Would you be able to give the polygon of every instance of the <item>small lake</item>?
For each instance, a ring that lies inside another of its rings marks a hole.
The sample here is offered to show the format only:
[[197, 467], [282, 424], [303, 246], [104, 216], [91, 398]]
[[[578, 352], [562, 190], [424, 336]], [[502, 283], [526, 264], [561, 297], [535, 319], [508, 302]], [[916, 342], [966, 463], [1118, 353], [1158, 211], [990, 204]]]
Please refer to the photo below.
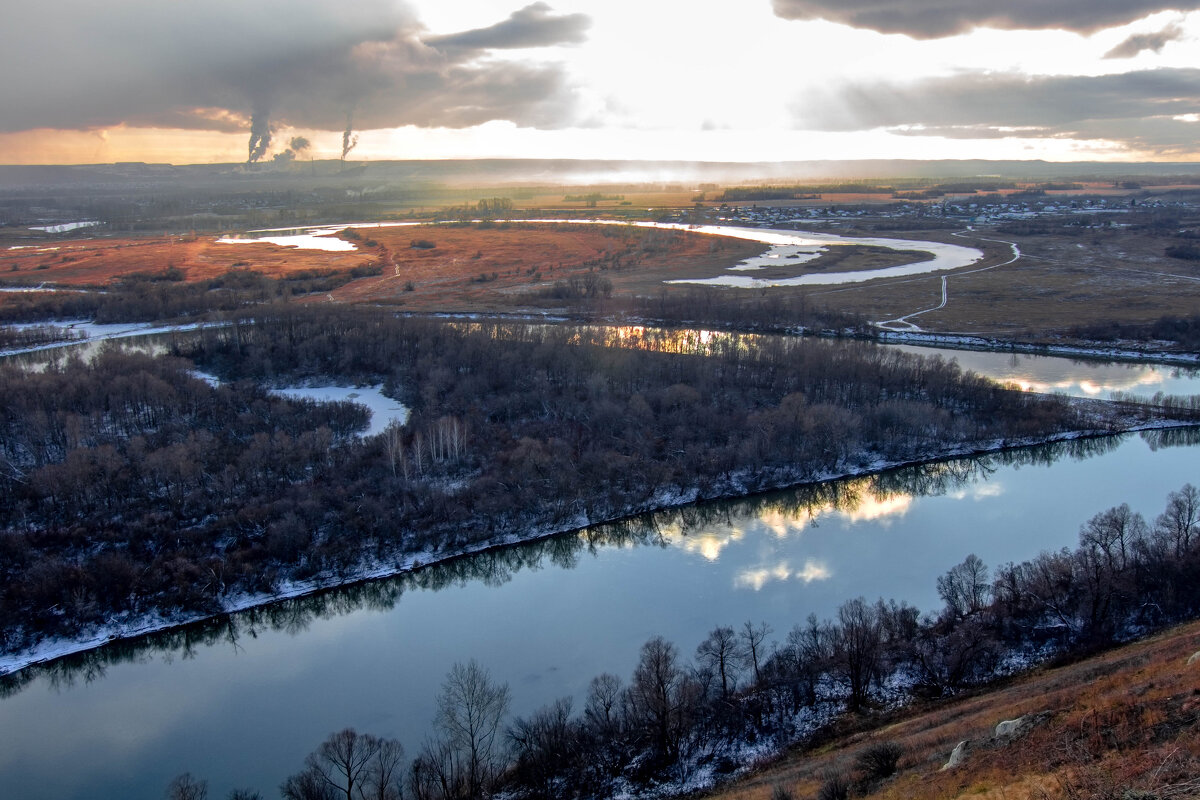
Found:
[[[137, 642], [121, 643], [14, 675], [0, 684], [0, 796], [30, 800], [108, 797], [160, 799], [168, 780], [185, 770], [210, 781], [210, 797], [223, 798], [234, 788], [255, 788], [268, 798], [328, 734], [345, 727], [399, 738], [412, 758], [432, 726], [435, 693], [453, 662], [476, 658], [512, 690], [514, 714], [525, 714], [561, 696], [581, 697], [592, 677], [606, 670], [628, 679], [644, 640], [663, 634], [688, 658], [713, 626], [767, 621], [777, 641], [811, 612], [825, 619], [852, 597], [904, 599], [925, 610], [937, 607], [936, 578], [973, 551], [990, 567], [1076, 544], [1080, 524], [1098, 512], [1125, 501], [1152, 521], [1171, 490], [1200, 481], [1200, 438], [1192, 431], [1177, 431], [1077, 442], [912, 468], [735, 501], [710, 503], [463, 559], [408, 575], [285, 603]], [[1019, 374], [1038, 384], [1093, 397], [1093, 385], [1121, 389], [1162, 384], [1169, 393], [1195, 393], [1195, 378], [1172, 368], [914, 348], [1008, 380]]]

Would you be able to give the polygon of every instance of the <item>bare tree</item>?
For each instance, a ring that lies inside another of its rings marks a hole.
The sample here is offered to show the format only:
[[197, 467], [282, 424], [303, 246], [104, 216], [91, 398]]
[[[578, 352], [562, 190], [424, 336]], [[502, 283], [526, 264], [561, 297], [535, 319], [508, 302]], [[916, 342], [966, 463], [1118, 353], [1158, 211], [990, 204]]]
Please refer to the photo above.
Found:
[[754, 673], [756, 686], [761, 683], [760, 660], [763, 650], [763, 644], [766, 637], [773, 631], [766, 622], [762, 622], [757, 626], [753, 625], [748, 619], [744, 624], [740, 633], [744, 646], [744, 653], [751, 663]]
[[404, 748], [397, 739], [380, 738], [378, 742], [378, 749], [368, 764], [359, 789], [360, 797], [364, 800], [403, 800]]
[[838, 624], [833, 631], [833, 660], [835, 667], [846, 681], [850, 689], [849, 706], [855, 710], [861, 708], [868, 698], [871, 684], [878, 676], [882, 654], [882, 633], [877, 609], [860, 597], [845, 603], [838, 610]]
[[1168, 553], [1176, 558], [1187, 556], [1200, 539], [1200, 490], [1188, 482], [1179, 490], [1168, 494], [1166, 510], [1155, 520], [1154, 538], [1165, 547]]
[[990, 598], [991, 589], [988, 567], [974, 554], [969, 554], [962, 563], [953, 567], [946, 573], [937, 579], [937, 592], [946, 604], [946, 610], [952, 619], [961, 620], [977, 614], [986, 608]]
[[168, 800], [206, 800], [208, 793], [208, 781], [194, 777], [189, 773], [185, 772], [172, 780], [168, 786], [165, 795]]
[[584, 710], [584, 717], [593, 732], [602, 737], [610, 738], [618, 732], [622, 723], [621, 714], [622, 688], [620, 678], [610, 673], [602, 673], [591, 680]]
[[720, 676], [723, 698], [728, 698], [730, 692], [736, 683], [736, 667], [741, 658], [741, 651], [738, 645], [738, 637], [732, 627], [725, 626], [712, 629], [708, 636], [697, 648], [696, 657], [697, 661], [716, 672]]
[[419, 756], [412, 762], [408, 778], [408, 785], [415, 800], [453, 800], [466, 796], [454, 749], [446, 740], [430, 740], [425, 743]]
[[403, 426], [393, 420], [383, 431], [382, 438], [385, 452], [391, 467], [393, 477], [397, 477], [398, 469], [402, 471], [407, 482], [408, 476], [408, 466], [405, 456], [405, 450], [403, 440]]
[[1095, 515], [1081, 527], [1079, 538], [1082, 548], [1095, 550], [1105, 562], [1110, 570], [1119, 571], [1125, 569], [1136, 546], [1146, 538], [1147, 526], [1141, 515], [1133, 512], [1127, 504], [1122, 504]]
[[494, 778], [498, 768], [497, 735], [502, 720], [508, 709], [510, 695], [507, 685], [493, 682], [488, 672], [473, 659], [465, 665], [456, 662], [452, 667], [437, 699], [438, 712], [437, 724], [456, 753], [463, 768], [468, 796], [474, 798], [483, 796], [485, 789]]
[[512, 745], [516, 761], [509, 777], [525, 788], [534, 797], [556, 800], [560, 795], [558, 788], [559, 781], [578, 771], [582, 740], [580, 734], [582, 727], [571, 719], [571, 700], [568, 696], [540, 709], [528, 718], [517, 718], [508, 729], [507, 736]]
[[404, 750], [398, 741], [377, 737], [370, 734], [359, 734], [350, 727], [330, 736], [312, 753], [306, 758], [305, 768], [301, 773], [289, 777], [280, 788], [285, 800], [325, 800], [343, 796], [348, 800], [400, 800], [400, 767]]
[[675, 646], [659, 635], [643, 644], [640, 660], [635, 670], [628, 693], [632, 716], [650, 737], [659, 757], [669, 760], [674, 756], [678, 713], [679, 689], [684, 678], [684, 674], [678, 663], [678, 655]]
[[832, 638], [828, 624], [820, 624], [815, 614], [809, 613], [804, 626], [797, 625], [789, 632], [786, 646], [792, 650], [797, 687], [806, 703], [813, 706], [817, 700], [817, 686], [832, 656]]

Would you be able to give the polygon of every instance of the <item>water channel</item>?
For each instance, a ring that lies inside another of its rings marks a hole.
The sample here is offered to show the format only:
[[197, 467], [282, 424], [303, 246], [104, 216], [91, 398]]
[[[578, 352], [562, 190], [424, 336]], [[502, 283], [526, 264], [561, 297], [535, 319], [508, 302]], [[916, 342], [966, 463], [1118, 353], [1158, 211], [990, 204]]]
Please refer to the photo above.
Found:
[[[452, 663], [475, 658], [512, 689], [512, 714], [525, 714], [561, 696], [581, 697], [591, 677], [605, 670], [628, 679], [643, 641], [663, 634], [687, 657], [713, 626], [767, 621], [778, 640], [810, 613], [829, 618], [847, 598], [895, 597], [929, 610], [937, 605], [935, 578], [973, 551], [991, 567], [1076, 543], [1081, 522], [1124, 501], [1151, 520], [1161, 511], [1168, 492], [1200, 479], [1200, 438], [1180, 431], [1079, 442], [913, 468], [752, 498], [677, 510], [460, 560], [404, 576], [274, 606], [132, 643], [121, 643], [10, 676], [0, 684], [0, 796], [25, 798], [160, 798], [169, 779], [186, 770], [210, 781], [210, 797], [224, 797], [234, 788], [254, 788], [274, 798], [278, 785], [327, 734], [345, 727], [399, 738], [414, 756], [431, 725], [437, 690]], [[998, 377], [1095, 397], [1093, 388], [1198, 393], [1196, 374], [1165, 367], [1090, 364], [1066, 359], [924, 350]]]

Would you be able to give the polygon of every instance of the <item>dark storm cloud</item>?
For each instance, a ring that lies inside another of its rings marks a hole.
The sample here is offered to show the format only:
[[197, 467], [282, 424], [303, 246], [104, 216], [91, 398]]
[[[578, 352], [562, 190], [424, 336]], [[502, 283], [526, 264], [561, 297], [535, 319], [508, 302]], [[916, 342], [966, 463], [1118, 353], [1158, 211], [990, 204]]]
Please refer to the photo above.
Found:
[[908, 84], [873, 83], [842, 86], [815, 103], [811, 97], [791, 108], [798, 127], [817, 130], [844, 131], [883, 128], [914, 135], [946, 135], [958, 138], [1042, 137], [1104, 138], [1148, 148], [1181, 146], [1190, 134], [1193, 148], [1200, 126], [1171, 118], [1200, 111], [1200, 69], [1160, 69], [1101, 76], [1026, 76], [1014, 74], [970, 73], [921, 80]]
[[774, 12], [784, 19], [803, 20], [820, 19], [885, 33], [905, 34], [920, 39], [938, 38], [963, 33], [978, 27], [1006, 29], [1060, 29], [1085, 33], [1124, 24], [1164, 10], [1190, 10], [1200, 8], [1200, 0], [773, 0]]
[[452, 47], [440, 47], [423, 40], [426, 30], [410, 9], [395, 0], [360, 0], [348, 5], [322, 0], [219, 0], [182, 4], [150, 0], [47, 0], [8, 8], [0, 34], [0, 131], [50, 128], [87, 130], [116, 125], [161, 125], [222, 131], [254, 129], [250, 156], [272, 129], [283, 124], [342, 132], [351, 117], [357, 129], [399, 126], [469, 126], [497, 118], [546, 128], [570, 124], [573, 101], [560, 66], [488, 58], [492, 48], [579, 42], [587, 18], [555, 16], [545, 5], [529, 6], [492, 28], [469, 32]]
[[1156, 53], [1161, 51], [1166, 44], [1183, 38], [1184, 32], [1179, 25], [1172, 23], [1160, 31], [1149, 33], [1132, 35], [1105, 54], [1104, 58], [1111, 59], [1133, 58], [1145, 50], [1150, 50]]
[[584, 14], [555, 15], [549, 5], [538, 1], [515, 12], [506, 20], [492, 26], [428, 39], [425, 43], [438, 48], [498, 49], [511, 49], [582, 43], [591, 24], [590, 18]]

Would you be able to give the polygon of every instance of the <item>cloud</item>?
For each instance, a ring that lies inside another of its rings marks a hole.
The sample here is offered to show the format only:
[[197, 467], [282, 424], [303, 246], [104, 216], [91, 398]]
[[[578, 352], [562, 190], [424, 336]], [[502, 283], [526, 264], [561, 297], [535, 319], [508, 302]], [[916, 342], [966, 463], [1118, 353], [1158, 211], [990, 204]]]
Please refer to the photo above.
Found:
[[1200, 8], [1200, 0], [773, 0], [774, 11], [780, 17], [793, 20], [823, 20], [893, 34], [904, 34], [920, 39], [938, 38], [964, 33], [978, 27], [1006, 29], [1059, 29], [1085, 33], [1129, 23], [1163, 10], [1188, 10]]
[[1194, 136], [1195, 127], [1175, 117], [1193, 112], [1200, 104], [1200, 68], [1147, 70], [1100, 76], [1028, 76], [1015, 73], [965, 73], [902, 84], [886, 82], [852, 84], [837, 88], [820, 102], [796, 103], [792, 110], [797, 127], [815, 130], [846, 131], [883, 128], [908, 135], [939, 135], [960, 138], [1054, 137], [1110, 139], [1142, 147], [1171, 149], [1182, 145], [1189, 132]]
[[1146, 50], [1150, 50], [1156, 53], [1160, 52], [1167, 43], [1180, 40], [1184, 37], [1184, 31], [1178, 24], [1172, 23], [1160, 31], [1142, 34], [1133, 34], [1105, 54], [1104, 59], [1117, 59], [1132, 58]]
[[510, 49], [542, 47], [561, 44], [577, 44], [585, 41], [587, 31], [591, 24], [590, 18], [583, 14], [555, 15], [549, 5], [543, 2], [536, 2], [515, 12], [506, 20], [488, 27], [427, 39], [426, 43], [435, 47], [449, 49], [465, 48], [472, 49]]
[[0, 132], [45, 128], [88, 130], [118, 125], [161, 126], [220, 131], [236, 129], [262, 136], [278, 125], [342, 132], [350, 114], [357, 129], [403, 126], [467, 127], [491, 120], [509, 120], [521, 126], [560, 127], [572, 123], [575, 102], [562, 65], [492, 58], [494, 49], [579, 42], [589, 21], [580, 15], [556, 16], [544, 3], [526, 7], [496, 26], [453, 36], [431, 38], [412, 10], [395, 0], [361, 0], [349, 5], [321, 0], [219, 0], [182, 4], [150, 0], [50, 0], [9, 8], [0, 36], [0, 105]]

